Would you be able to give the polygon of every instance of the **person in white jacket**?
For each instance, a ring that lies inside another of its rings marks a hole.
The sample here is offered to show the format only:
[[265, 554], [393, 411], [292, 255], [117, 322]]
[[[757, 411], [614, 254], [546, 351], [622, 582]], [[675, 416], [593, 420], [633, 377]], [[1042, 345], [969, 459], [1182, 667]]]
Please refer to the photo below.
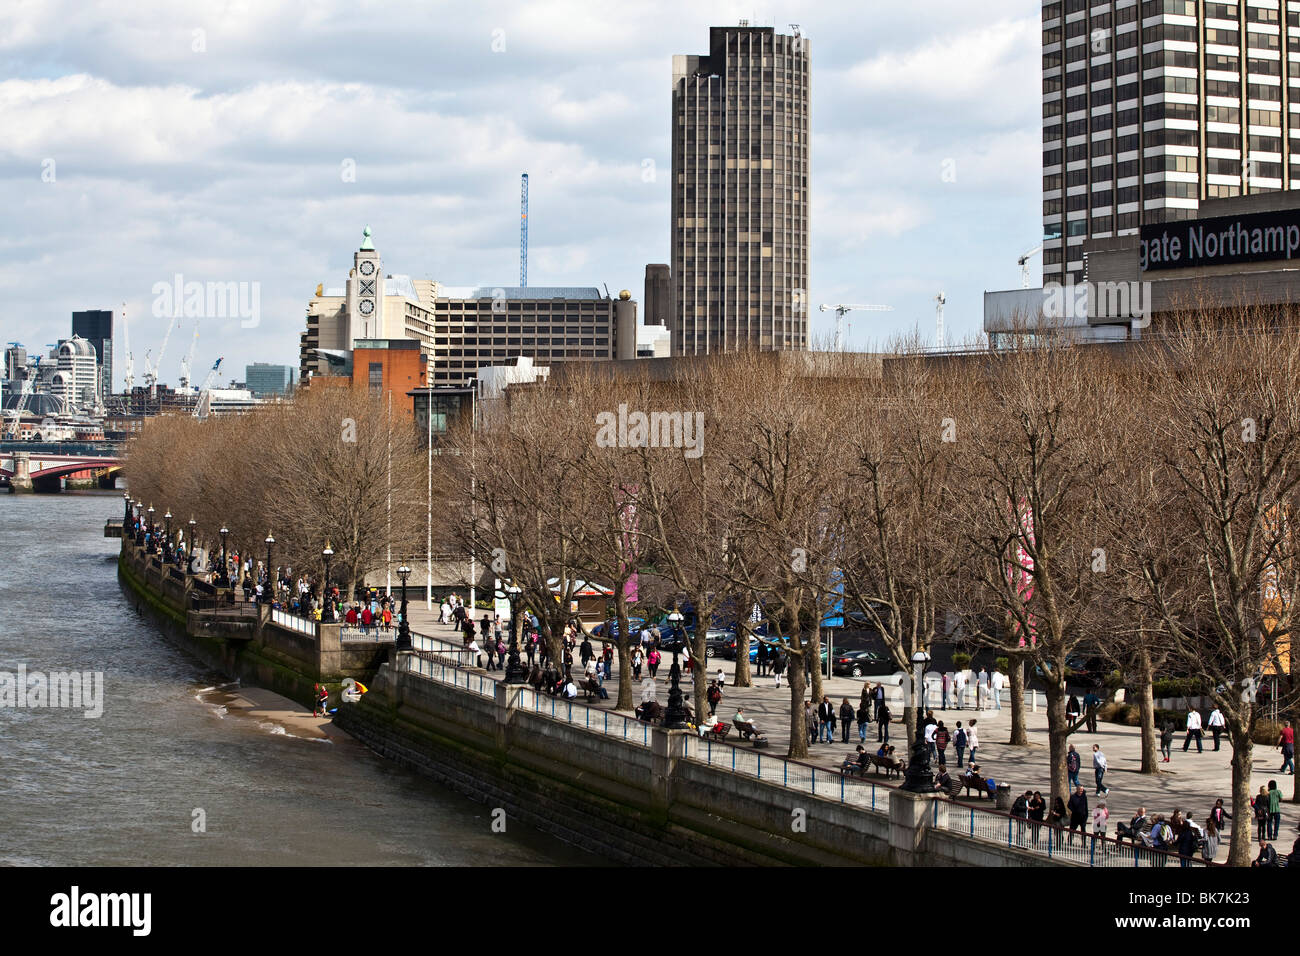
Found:
[[1099, 745], [1094, 743], [1093, 748], [1093, 758], [1096, 783], [1096, 796], [1106, 796], [1109, 791], [1104, 785], [1103, 780], [1105, 773], [1108, 768], [1107, 760]]
[[965, 703], [966, 689], [969, 677], [968, 671], [964, 670], [957, 670], [954, 676], [954, 689], [957, 709], [964, 709]]
[[990, 682], [992, 698], [997, 710], [1001, 710], [1001, 702], [1000, 700], [1001, 692], [1006, 682], [1006, 677], [996, 667], [990, 678]]

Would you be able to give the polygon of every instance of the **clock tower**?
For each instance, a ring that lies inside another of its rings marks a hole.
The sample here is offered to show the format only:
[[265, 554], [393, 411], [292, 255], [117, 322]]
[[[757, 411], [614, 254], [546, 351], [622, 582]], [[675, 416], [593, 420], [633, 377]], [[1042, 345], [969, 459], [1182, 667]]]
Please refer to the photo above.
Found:
[[384, 279], [380, 257], [373, 245], [370, 227], [366, 226], [363, 231], [363, 243], [354, 255], [354, 265], [349, 275], [346, 290], [346, 305], [348, 317], [348, 349], [354, 349], [356, 339], [373, 339], [385, 337], [383, 317], [384, 299]]

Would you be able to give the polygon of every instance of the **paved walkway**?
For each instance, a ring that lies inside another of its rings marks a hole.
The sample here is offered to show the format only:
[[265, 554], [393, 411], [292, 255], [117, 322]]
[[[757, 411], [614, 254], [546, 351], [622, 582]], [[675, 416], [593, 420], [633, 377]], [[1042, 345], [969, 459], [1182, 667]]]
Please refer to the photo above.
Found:
[[[1091, 745], [1099, 743], [1110, 765], [1104, 782], [1111, 792], [1104, 798], [1111, 814], [1108, 833], [1115, 835], [1119, 821], [1128, 822], [1138, 806], [1146, 806], [1150, 814], [1169, 814], [1178, 807], [1201, 823], [1220, 796], [1230, 810], [1231, 750], [1225, 738], [1220, 752], [1213, 752], [1213, 741], [1207, 732], [1204, 753], [1197, 753], [1195, 743], [1184, 754], [1181, 734], [1175, 738], [1173, 757], [1158, 776], [1140, 774], [1140, 728], [1100, 721], [1096, 735], [1081, 730], [1070, 737], [1082, 757], [1080, 781], [1085, 787], [1091, 809], [1096, 803]], [[1005, 701], [1002, 710], [934, 709], [936, 717], [955, 730], [956, 722], [977, 718], [980, 744], [977, 761], [985, 775], [1010, 785], [1013, 795], [1030, 788], [1049, 794], [1049, 757], [1046, 713], [1026, 713], [1029, 747], [1009, 747], [1010, 709]], [[711, 659], [708, 668], [711, 675], [721, 666], [727, 683], [719, 712], [728, 722], [739, 704], [770, 739], [770, 753], [783, 754], [788, 750], [791, 697], [786, 680], [778, 691], [771, 677], [752, 678], [754, 687], [732, 687], [735, 662]], [[1300, 805], [1288, 802], [1295, 778], [1275, 772], [1282, 762], [1278, 749], [1255, 745], [1251, 793], [1274, 779], [1283, 791], [1282, 826], [1276, 846], [1280, 854], [1289, 852], [1298, 832]], [[841, 731], [837, 725], [834, 744], [810, 744], [807, 763], [836, 769], [846, 753], [853, 753], [859, 740], [856, 721], [847, 745], [840, 743]], [[845, 697], [856, 707], [864, 684], [881, 678], [835, 677], [822, 683], [837, 710]], [[437, 612], [430, 613], [421, 608], [411, 607], [412, 629], [435, 636], [456, 639], [455, 629], [437, 624]], [[900, 689], [891, 687], [890, 710], [897, 716], [889, 738], [901, 753], [907, 749], [901, 718], [902, 710]], [[667, 703], [670, 658], [664, 659], [657, 681], [659, 703]], [[611, 710], [617, 696], [617, 655], [613, 678], [605, 683], [611, 700], [593, 702], [591, 706]], [[690, 675], [683, 674], [683, 692], [691, 702]], [[875, 750], [876, 727], [868, 727], [867, 742]], [[949, 747], [949, 771], [955, 769], [955, 751]], [[1226, 859], [1226, 839], [1221, 841], [1218, 859]], [[634, 685], [634, 699], [640, 700], [640, 683]], [[500, 679], [502, 670], [487, 673]]]

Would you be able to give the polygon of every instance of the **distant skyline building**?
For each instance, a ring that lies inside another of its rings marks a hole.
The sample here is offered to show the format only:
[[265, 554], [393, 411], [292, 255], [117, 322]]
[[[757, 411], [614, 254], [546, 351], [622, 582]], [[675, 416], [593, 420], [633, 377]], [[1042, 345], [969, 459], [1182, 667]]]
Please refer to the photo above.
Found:
[[113, 312], [109, 310], [86, 310], [72, 312], [72, 336], [86, 339], [94, 347], [100, 372], [100, 382], [99, 386], [101, 403], [107, 403], [112, 390], [113, 376]]
[[1042, 4], [1043, 221], [1043, 283], [1084, 280], [1084, 242], [1134, 234], [1144, 225], [1196, 217], [1200, 201], [1291, 189], [1300, 174], [1300, 2], [1271, 0], [1231, 3], [1202, 0], [1092, 0], [1046, 0]]
[[668, 320], [674, 354], [702, 354], [750, 349], [771, 350], [808, 348], [808, 267], [810, 52], [808, 38], [776, 34], [772, 27], [751, 27], [743, 20], [739, 26], [711, 27], [708, 55], [674, 55], [672, 106], [671, 284], [674, 300]]
[[245, 380], [247, 389], [257, 398], [283, 397], [292, 390], [294, 378], [294, 370], [291, 366], [266, 363], [255, 363], [246, 366]]
[[672, 289], [670, 267], [666, 264], [647, 264], [645, 270], [642, 322], [646, 325], [668, 325], [672, 307]]

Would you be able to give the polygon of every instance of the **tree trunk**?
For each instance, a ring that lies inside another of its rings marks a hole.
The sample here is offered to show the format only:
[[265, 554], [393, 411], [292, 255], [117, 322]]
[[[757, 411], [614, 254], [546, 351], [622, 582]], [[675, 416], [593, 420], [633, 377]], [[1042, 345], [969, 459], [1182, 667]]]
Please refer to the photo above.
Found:
[[748, 687], [753, 686], [749, 664], [750, 628], [747, 622], [741, 621], [737, 629], [736, 665], [733, 684], [737, 687]]
[[787, 756], [792, 759], [805, 759], [808, 755], [808, 730], [804, 713], [804, 697], [806, 685], [803, 666], [803, 659], [798, 655], [791, 654], [788, 658], [787, 672], [791, 703], [790, 722], [790, 741]]
[[1140, 774], [1160, 774], [1155, 725], [1155, 712], [1152, 679], [1152, 665], [1148, 649], [1139, 643], [1137, 660], [1139, 685], [1137, 690], [1141, 737], [1141, 759]]
[[631, 646], [629, 636], [622, 632], [616, 643], [620, 672], [618, 686], [618, 694], [615, 709], [622, 711], [633, 710], [635, 706], [634, 702], [631, 669]]
[[1009, 746], [1028, 746], [1028, 741], [1025, 716], [1025, 663], [1022, 657], [1011, 654], [1009, 667], [1011, 724]]
[[618, 634], [616, 641], [618, 649], [620, 668], [616, 709], [623, 710], [633, 709], [632, 679], [630, 665], [630, 654], [628, 610], [625, 589], [620, 585], [616, 590], [615, 605]]
[[708, 671], [708, 661], [706, 657], [707, 631], [697, 626], [695, 635], [691, 641], [692, 672], [694, 695], [693, 712], [697, 726], [703, 721], [708, 713], [707, 691]]
[[[1047, 683], [1045, 690], [1049, 736], [1049, 767], [1051, 792], [1048, 805], [1054, 805], [1055, 798], [1060, 797], [1067, 803], [1070, 796], [1066, 766], [1066, 754], [1068, 749], [1069, 727], [1065, 712], [1066, 696], [1064, 683]], [[1060, 672], [1059, 666], [1055, 669]]]
[[805, 660], [809, 662], [811, 674], [812, 697], [815, 705], [820, 703], [824, 694], [823, 687], [823, 681], [820, 666], [820, 626], [813, 631], [811, 639], [807, 643], [805, 649], [806, 656]]
[[1251, 863], [1254, 828], [1253, 815], [1250, 805], [1250, 785], [1253, 745], [1248, 726], [1243, 726], [1238, 718], [1229, 717], [1227, 727], [1233, 750], [1231, 761], [1231, 778], [1233, 823], [1227, 863], [1232, 866], [1246, 867]]

